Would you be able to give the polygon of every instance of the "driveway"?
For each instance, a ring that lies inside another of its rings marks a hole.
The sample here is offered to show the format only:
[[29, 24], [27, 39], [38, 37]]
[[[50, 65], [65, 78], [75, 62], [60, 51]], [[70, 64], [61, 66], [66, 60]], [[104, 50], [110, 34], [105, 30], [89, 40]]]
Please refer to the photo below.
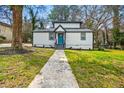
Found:
[[[5, 47], [11, 47], [11, 43], [2, 43], [4, 44], [0, 44], [0, 48]], [[31, 47], [32, 45], [33, 44], [23, 43], [23, 46], [26, 46]]]

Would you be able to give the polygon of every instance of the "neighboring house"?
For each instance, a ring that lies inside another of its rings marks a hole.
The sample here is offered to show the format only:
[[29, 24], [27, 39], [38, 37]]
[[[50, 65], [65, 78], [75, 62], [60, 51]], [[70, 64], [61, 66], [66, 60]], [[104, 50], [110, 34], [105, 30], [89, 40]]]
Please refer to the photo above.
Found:
[[0, 36], [2, 36], [6, 37], [6, 41], [9, 42], [12, 40], [12, 26], [8, 24], [0, 22]]
[[89, 29], [82, 29], [81, 26], [81, 22], [53, 22], [53, 28], [45, 29], [38, 29], [33, 31], [33, 46], [40, 47], [56, 47], [54, 48], [58, 47], [78, 49], [93, 49], [93, 34], [91, 30]]

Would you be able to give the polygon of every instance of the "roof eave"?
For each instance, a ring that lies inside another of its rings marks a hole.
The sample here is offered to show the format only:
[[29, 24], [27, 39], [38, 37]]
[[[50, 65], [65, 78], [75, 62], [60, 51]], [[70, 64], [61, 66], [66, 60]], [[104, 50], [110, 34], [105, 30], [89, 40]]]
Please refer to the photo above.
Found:
[[52, 21], [52, 23], [83, 23], [80, 21]]

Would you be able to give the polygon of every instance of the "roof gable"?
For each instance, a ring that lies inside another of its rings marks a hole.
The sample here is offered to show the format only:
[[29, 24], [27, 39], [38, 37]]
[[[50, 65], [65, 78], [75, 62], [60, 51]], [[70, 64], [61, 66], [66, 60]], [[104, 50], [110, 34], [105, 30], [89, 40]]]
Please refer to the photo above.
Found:
[[60, 25], [53, 31], [58, 32], [65, 32], [66, 30]]

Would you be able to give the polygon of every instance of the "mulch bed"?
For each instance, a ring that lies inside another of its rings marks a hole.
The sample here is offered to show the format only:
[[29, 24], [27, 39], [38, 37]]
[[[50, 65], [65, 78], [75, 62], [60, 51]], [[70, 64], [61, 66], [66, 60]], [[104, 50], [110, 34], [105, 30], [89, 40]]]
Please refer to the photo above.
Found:
[[20, 54], [24, 54], [33, 52], [33, 50], [25, 49], [18, 49], [20, 50], [9, 48], [2, 48], [4, 49], [0, 49], [0, 55], [11, 55]]

